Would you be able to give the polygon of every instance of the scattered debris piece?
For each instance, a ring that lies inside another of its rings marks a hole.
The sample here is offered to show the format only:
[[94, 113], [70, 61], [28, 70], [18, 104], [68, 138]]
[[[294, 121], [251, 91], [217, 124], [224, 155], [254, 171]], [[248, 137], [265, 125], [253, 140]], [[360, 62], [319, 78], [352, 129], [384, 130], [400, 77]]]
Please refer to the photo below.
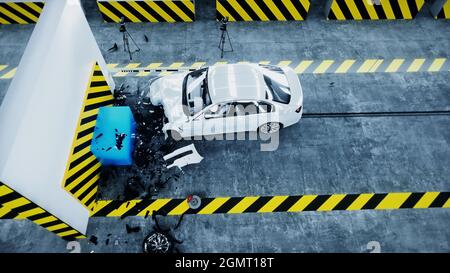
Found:
[[186, 146], [175, 151], [163, 157], [167, 161], [172, 160], [173, 162], [171, 165], [167, 166], [168, 169], [172, 167], [176, 166], [180, 169], [185, 166], [188, 165], [192, 164], [196, 164], [202, 161], [203, 157], [200, 156], [195, 148], [194, 144], [189, 144], [191, 145]]
[[120, 134], [116, 128], [115, 131], [115, 135], [116, 145], [115, 145], [118, 150], [121, 150], [123, 147], [123, 141], [127, 135], [128, 134], [121, 133]]
[[132, 227], [130, 227], [127, 223], [126, 225], [126, 229], [128, 234], [131, 233], [136, 233], [140, 231], [141, 230], [140, 226]]
[[96, 236], [92, 235], [89, 240], [91, 242], [96, 245], [98, 244], [98, 238]]
[[115, 44], [110, 48], [109, 47], [108, 52], [114, 52], [118, 50], [118, 46], [117, 43], [113, 43]]
[[125, 194], [125, 200], [131, 200], [136, 198], [140, 196], [142, 192], [146, 191], [145, 190], [144, 185], [143, 185], [140, 177], [138, 176], [135, 176], [128, 178], [126, 182], [124, 196]]
[[110, 240], [109, 238], [107, 239], [106, 240], [105, 244], [108, 245]]
[[147, 42], [149, 42], [149, 37], [148, 39], [147, 35], [144, 34], [144, 38], [145, 42], [149, 43]]
[[187, 200], [188, 204], [191, 209], [196, 209], [200, 208], [201, 204], [201, 198], [199, 196], [195, 195], [189, 195], [187, 198]]

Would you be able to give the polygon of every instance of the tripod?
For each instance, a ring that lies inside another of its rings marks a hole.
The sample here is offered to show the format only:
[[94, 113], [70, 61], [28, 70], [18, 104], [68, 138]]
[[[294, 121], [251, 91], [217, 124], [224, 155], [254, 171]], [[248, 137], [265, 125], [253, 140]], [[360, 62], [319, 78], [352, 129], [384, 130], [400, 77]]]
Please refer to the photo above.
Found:
[[[221, 35], [218, 48], [221, 50], [221, 58], [223, 58], [224, 54], [224, 52], [234, 52], [230, 37], [227, 30], [227, 19], [225, 20], [223, 20], [221, 26], [220, 25]], [[229, 43], [231, 50], [225, 50], [225, 43], [227, 39]]]
[[[123, 40], [124, 48], [124, 52], [128, 52], [130, 60], [132, 60], [132, 54], [135, 52], [139, 52], [140, 50], [140, 49], [137, 44], [133, 38], [127, 30], [124, 22], [121, 22], [120, 28], [120, 32], [124, 33], [123, 34]], [[134, 51], [131, 51], [130, 46], [129, 39], [131, 39], [131, 40], [136, 48], [138, 48]]]

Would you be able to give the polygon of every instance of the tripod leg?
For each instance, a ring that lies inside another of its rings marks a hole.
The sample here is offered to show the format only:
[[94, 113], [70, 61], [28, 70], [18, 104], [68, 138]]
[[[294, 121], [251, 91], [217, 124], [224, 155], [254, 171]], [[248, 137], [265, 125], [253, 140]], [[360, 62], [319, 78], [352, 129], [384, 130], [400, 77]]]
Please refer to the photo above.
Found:
[[222, 41], [221, 48], [221, 58], [225, 57], [224, 56], [224, 54], [225, 46], [224, 48], [225, 44], [225, 37], [223, 37], [221, 43]]
[[134, 45], [137, 49], [136, 51], [139, 52], [140, 50], [139, 46], [137, 44], [134, 39], [129, 33], [127, 30], [126, 32], [128, 36], [132, 41]]
[[231, 48], [231, 52], [233, 52], [234, 51], [231, 41], [228, 31], [227, 32], [226, 34]]
[[224, 33], [222, 30], [221, 36], [219, 42], [218, 48], [221, 48], [222, 42], [222, 41], [224, 38]]

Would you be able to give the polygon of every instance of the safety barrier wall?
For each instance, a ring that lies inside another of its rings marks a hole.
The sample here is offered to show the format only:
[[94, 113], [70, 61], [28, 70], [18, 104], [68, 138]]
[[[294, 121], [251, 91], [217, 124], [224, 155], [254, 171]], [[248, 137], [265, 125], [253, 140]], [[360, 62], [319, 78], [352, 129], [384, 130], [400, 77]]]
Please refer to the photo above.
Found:
[[83, 234], [62, 221], [28, 199], [18, 193], [11, 188], [0, 182], [0, 219], [28, 219], [61, 237], [69, 241], [77, 239], [86, 238]]
[[328, 0], [326, 7], [326, 13], [327, 19], [334, 20], [374, 20], [385, 19], [389, 20], [400, 19], [413, 19], [421, 9], [423, 7], [425, 0]]
[[44, 6], [44, 2], [42, 1], [13, 0], [0, 0], [0, 24], [32, 24], [37, 22], [40, 15]]
[[89, 209], [91, 209], [96, 197], [98, 186], [98, 181], [100, 178], [101, 164], [92, 153], [90, 149], [97, 118], [97, 114], [100, 107], [108, 106], [112, 106], [114, 102], [114, 98], [112, 93], [98, 63], [94, 63], [88, 86], [82, 106], [80, 115], [74, 137], [70, 156], [68, 160], [64, 177], [63, 186], [67, 191]]
[[216, 0], [216, 16], [218, 20], [222, 20], [224, 17], [228, 17], [230, 21], [284, 21], [297, 20], [295, 21], [305, 20], [309, 11], [310, 5], [310, 0]]
[[430, 9], [430, 10], [435, 19], [450, 19], [450, 0], [436, 0], [431, 4]]
[[120, 22], [122, 17], [128, 22], [138, 23], [141, 22], [193, 22], [195, 19], [195, 7], [194, 0], [124, 0], [120, 1], [112, 0], [100, 0], [96, 2], [103, 17], [106, 22], [113, 22], [117, 23]]

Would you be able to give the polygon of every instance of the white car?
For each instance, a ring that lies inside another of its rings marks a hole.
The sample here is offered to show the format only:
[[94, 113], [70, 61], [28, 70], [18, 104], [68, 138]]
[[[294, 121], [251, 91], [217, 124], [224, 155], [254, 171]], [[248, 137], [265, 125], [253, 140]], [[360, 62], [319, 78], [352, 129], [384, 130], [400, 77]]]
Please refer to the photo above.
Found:
[[153, 105], [162, 105], [168, 121], [162, 129], [174, 138], [231, 133], [249, 131], [258, 131], [265, 134], [275, 133], [281, 128], [296, 124], [301, 118], [302, 114], [303, 98], [302, 87], [296, 74], [291, 68], [257, 64], [242, 63], [207, 67], [189, 73], [178, 73], [152, 79], [147, 95]]

